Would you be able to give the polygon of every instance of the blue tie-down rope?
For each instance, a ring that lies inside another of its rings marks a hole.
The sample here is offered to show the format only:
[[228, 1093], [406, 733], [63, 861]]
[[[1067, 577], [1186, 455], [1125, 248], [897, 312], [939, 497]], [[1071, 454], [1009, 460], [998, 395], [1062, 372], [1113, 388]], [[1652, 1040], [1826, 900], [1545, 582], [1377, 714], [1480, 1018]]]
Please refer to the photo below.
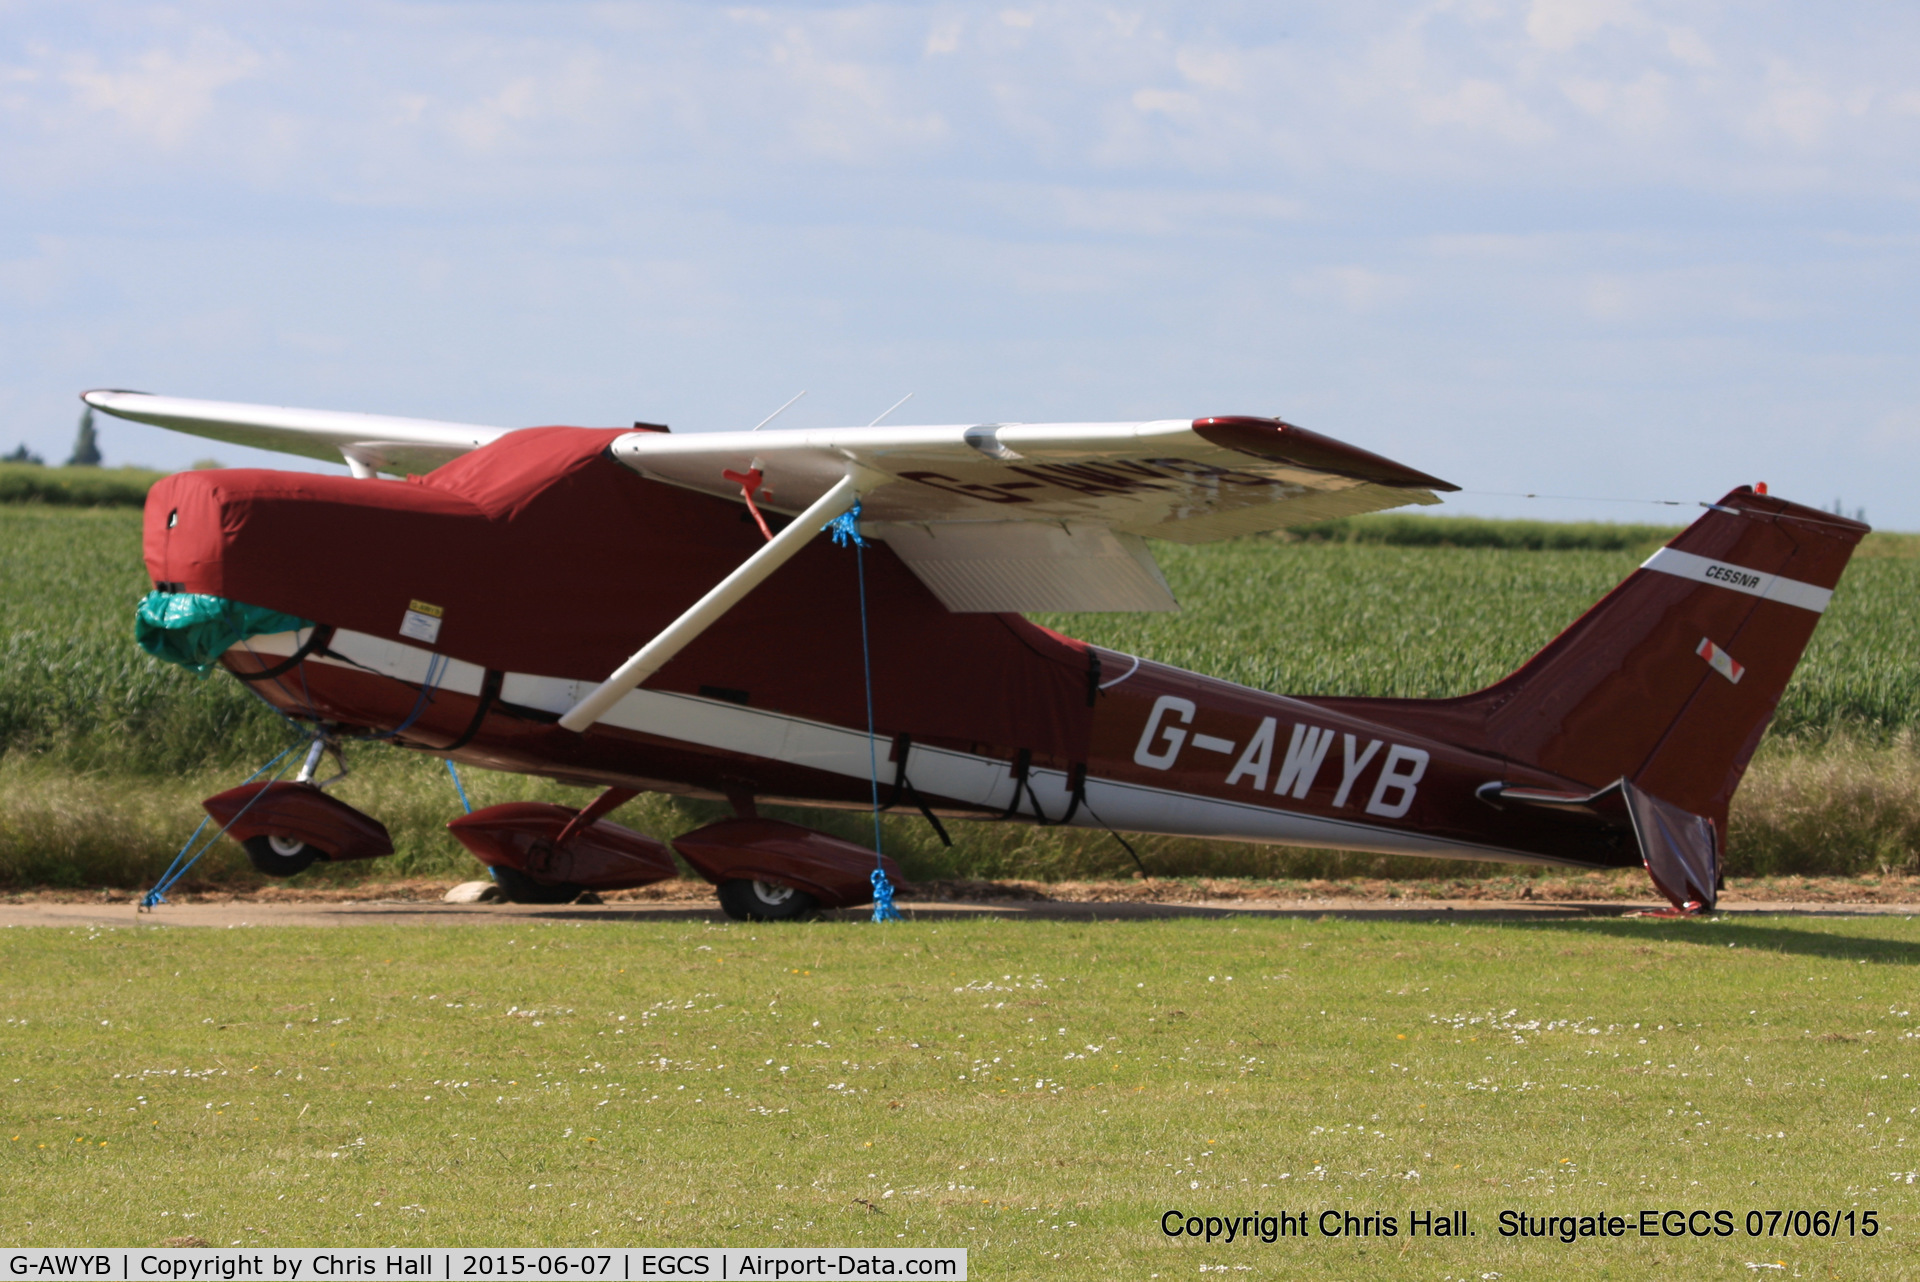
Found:
[[[445, 764], [465, 813], [472, 814], [473, 808], [452, 758], [444, 758]], [[492, 866], [487, 866], [486, 870], [490, 879], [497, 883], [498, 879]]]
[[869, 875], [874, 891], [874, 906], [872, 920], [876, 922], [897, 921], [904, 920], [894, 905], [894, 889], [883, 869], [877, 868]]
[[849, 510], [822, 527], [823, 531], [830, 533], [835, 546], [846, 546], [850, 540], [857, 549], [862, 549], [868, 545], [858, 530], [858, 521], [863, 507], [857, 500]]
[[452, 780], [465, 813], [471, 814], [473, 809], [466, 793], [462, 782], [457, 772], [454, 761], [450, 758], [446, 758], [445, 762], [447, 770]]
[[[211, 820], [211, 816], [204, 817], [152, 888], [142, 896], [138, 908], [145, 910], [166, 902], [166, 892], [174, 886], [208, 849], [228, 831], [267, 790], [263, 789], [250, 798], [235, 816], [197, 850], [193, 849], [201, 833]], [[242, 783], [242, 787], [258, 778], [303, 744], [295, 743], [287, 747]], [[276, 781], [285, 771], [284, 766], [270, 782]]]
[[861, 644], [865, 690], [872, 807], [876, 866], [870, 876], [874, 892], [873, 922], [903, 920], [893, 903], [894, 888], [885, 874], [882, 862], [882, 826], [878, 787], [877, 750], [867, 608], [864, 581], [864, 550], [867, 544], [857, 528], [862, 506], [857, 501], [850, 509], [823, 528], [830, 532], [835, 546], [853, 545], [856, 555]]

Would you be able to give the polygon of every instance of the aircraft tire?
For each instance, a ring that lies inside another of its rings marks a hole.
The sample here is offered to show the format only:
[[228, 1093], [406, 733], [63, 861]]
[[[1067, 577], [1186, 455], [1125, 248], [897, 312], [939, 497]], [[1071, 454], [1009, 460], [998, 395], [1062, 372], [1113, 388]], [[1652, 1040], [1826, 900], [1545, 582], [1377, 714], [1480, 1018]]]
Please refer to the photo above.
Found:
[[554, 905], [571, 903], [584, 892], [585, 887], [571, 883], [542, 883], [518, 870], [503, 866], [494, 866], [490, 870], [503, 898], [508, 902], [536, 905]]
[[818, 908], [818, 901], [811, 895], [777, 883], [749, 880], [730, 880], [718, 884], [716, 892], [723, 910], [728, 917], [735, 920], [756, 921], [796, 920], [812, 915]]
[[242, 844], [255, 871], [271, 877], [288, 878], [302, 872], [323, 855], [318, 849], [296, 838], [272, 834], [263, 834], [245, 839]]

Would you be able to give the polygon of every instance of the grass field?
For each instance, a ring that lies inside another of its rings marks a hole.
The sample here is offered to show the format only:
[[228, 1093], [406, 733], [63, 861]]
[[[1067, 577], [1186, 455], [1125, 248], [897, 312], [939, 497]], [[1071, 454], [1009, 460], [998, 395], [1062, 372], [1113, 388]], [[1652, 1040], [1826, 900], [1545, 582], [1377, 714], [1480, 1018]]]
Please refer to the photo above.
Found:
[[[137, 510], [0, 503], [0, 883], [136, 884], [155, 873], [197, 819], [197, 799], [231, 784], [286, 743], [287, 727], [230, 679], [201, 680], [145, 657], [130, 642], [131, 607], [148, 587], [140, 560]], [[1656, 527], [1577, 527], [1411, 517], [1336, 523], [1297, 543], [1265, 538], [1199, 547], [1161, 545], [1155, 550], [1185, 607], [1179, 615], [1047, 616], [1042, 621], [1077, 636], [1280, 693], [1434, 696], [1468, 692], [1511, 670], [1631, 570], [1665, 532]], [[1736, 803], [1729, 852], [1735, 872], [1836, 872], [1913, 868], [1920, 845], [1920, 779], [1912, 737], [1920, 715], [1920, 537], [1875, 535], [1853, 565], [1782, 703], [1776, 727]], [[954, 851], [940, 849], [917, 823], [900, 821], [888, 835], [911, 875], [1123, 876], [1133, 865], [1107, 838], [1005, 826], [963, 825]], [[402, 855], [377, 872], [462, 872], [474, 867], [439, 827], [452, 812], [452, 792], [436, 762], [369, 747], [340, 795], [387, 821]], [[1147, 843], [1155, 872], [1276, 876], [1433, 871], [1427, 862], [1168, 841]], [[622, 811], [622, 820], [665, 836], [710, 817], [699, 805], [655, 798]], [[574, 797], [542, 781], [484, 777], [474, 785], [489, 800]], [[208, 866], [220, 874], [240, 866], [231, 851]]]
[[[1895, 918], [1664, 922], [1614, 919], [1512, 925], [1285, 919], [1080, 924], [984, 920], [756, 926], [531, 922], [464, 928], [10, 930], [0, 934], [9, 997], [0, 1031], [0, 1136], [6, 1169], [0, 1236], [17, 1245], [145, 1245], [188, 1236], [216, 1245], [967, 1245], [975, 1278], [1171, 1278], [1209, 1269], [1266, 1277], [1746, 1276], [1763, 1263], [1795, 1277], [1920, 1277], [1920, 1121], [1912, 995], [1920, 926]], [[1396, 1216], [1397, 1237], [1195, 1243], [1161, 1234], [1164, 1213], [1222, 1216], [1330, 1211]], [[1498, 1214], [1620, 1216], [1673, 1209], [1731, 1211], [1735, 1236], [1523, 1242], [1498, 1236]], [[1747, 1211], [1876, 1212], [1874, 1238], [1746, 1237]], [[1457, 1240], [1407, 1236], [1409, 1212], [1460, 1210], [1478, 1236]]]

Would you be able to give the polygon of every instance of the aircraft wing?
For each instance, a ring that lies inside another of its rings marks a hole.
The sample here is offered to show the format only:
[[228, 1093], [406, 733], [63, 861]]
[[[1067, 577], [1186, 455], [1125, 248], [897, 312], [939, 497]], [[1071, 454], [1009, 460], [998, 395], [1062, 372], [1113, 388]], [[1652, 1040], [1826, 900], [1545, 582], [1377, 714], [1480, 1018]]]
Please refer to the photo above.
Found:
[[738, 500], [741, 486], [723, 473], [761, 472], [757, 502], [775, 511], [798, 512], [826, 492], [854, 466], [878, 477], [862, 499], [862, 529], [887, 543], [950, 608], [959, 611], [1168, 610], [1178, 608], [1142, 538], [1197, 543], [1406, 505], [1434, 503], [1457, 486], [1369, 452], [1272, 418], [1217, 417], [1130, 423], [969, 425], [685, 434], [635, 432], [614, 442], [612, 455], [644, 476]]
[[[610, 451], [619, 462], [652, 479], [741, 502], [742, 486], [725, 474], [760, 472], [759, 506], [791, 515], [818, 501], [853, 470], [862, 473], [862, 530], [887, 544], [955, 612], [1145, 611], [1178, 609], [1144, 538], [1195, 544], [1410, 504], [1432, 504], [1457, 486], [1367, 451], [1273, 418], [1211, 417], [1124, 423], [1003, 424], [672, 433], [638, 430], [616, 440]], [[82, 399], [107, 414], [232, 443], [347, 463], [356, 474], [426, 472], [512, 429], [363, 414], [183, 399], [98, 389]]]
[[113, 416], [243, 446], [278, 451], [331, 462], [345, 461], [356, 475], [423, 473], [493, 440], [511, 429], [355, 413], [185, 399], [106, 389], [86, 392], [81, 398], [92, 407]]

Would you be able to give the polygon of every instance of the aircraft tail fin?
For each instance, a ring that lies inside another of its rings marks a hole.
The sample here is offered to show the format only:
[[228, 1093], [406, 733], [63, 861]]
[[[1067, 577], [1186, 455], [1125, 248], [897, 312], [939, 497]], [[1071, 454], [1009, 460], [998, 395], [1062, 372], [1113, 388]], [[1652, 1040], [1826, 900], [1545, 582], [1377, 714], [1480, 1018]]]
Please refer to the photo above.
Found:
[[1476, 694], [1445, 700], [1326, 700], [1330, 703], [1381, 713], [1389, 701], [1401, 724], [1599, 788], [1627, 779], [1639, 790], [1710, 822], [1724, 835], [1727, 805], [1853, 551], [1869, 526], [1741, 487], [1727, 495], [1513, 674]]

